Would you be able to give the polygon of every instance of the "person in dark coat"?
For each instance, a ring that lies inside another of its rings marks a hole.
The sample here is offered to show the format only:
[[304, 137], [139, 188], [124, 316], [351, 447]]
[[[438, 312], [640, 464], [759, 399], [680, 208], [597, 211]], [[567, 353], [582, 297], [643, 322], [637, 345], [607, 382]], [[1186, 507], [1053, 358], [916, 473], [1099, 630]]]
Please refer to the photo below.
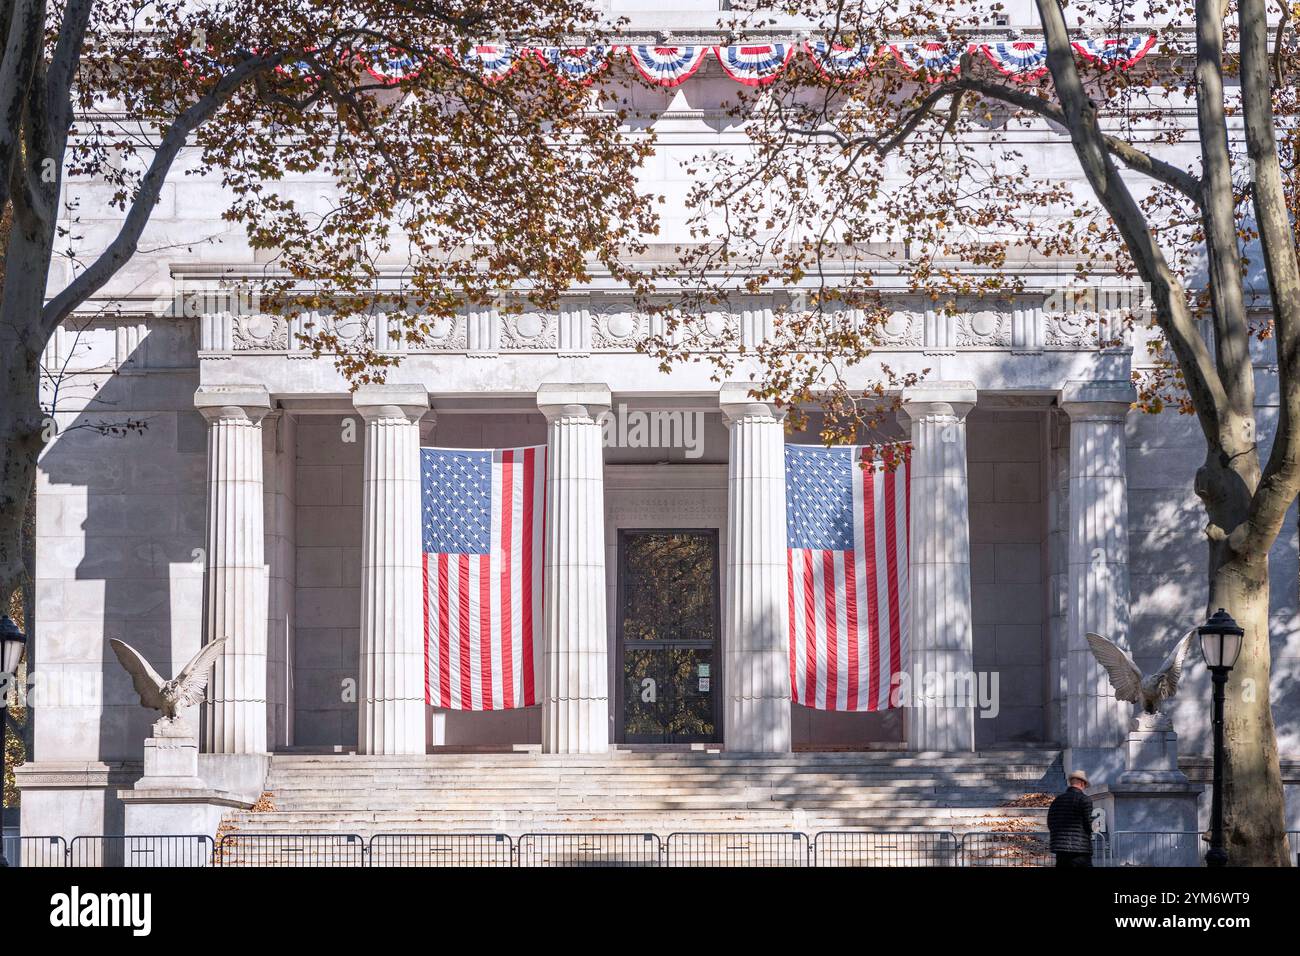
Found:
[[1066, 791], [1056, 797], [1050, 807], [1047, 820], [1050, 838], [1050, 850], [1055, 853], [1058, 867], [1090, 867], [1092, 863], [1092, 800], [1085, 792], [1088, 782], [1086, 775], [1082, 770], [1072, 770], [1068, 778]]

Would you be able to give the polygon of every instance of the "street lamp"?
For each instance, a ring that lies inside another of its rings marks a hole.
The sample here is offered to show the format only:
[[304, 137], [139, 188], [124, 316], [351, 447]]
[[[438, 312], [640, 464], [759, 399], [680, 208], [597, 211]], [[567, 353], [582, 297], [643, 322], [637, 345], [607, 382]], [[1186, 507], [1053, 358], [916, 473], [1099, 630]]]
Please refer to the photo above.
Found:
[[1211, 814], [1211, 847], [1206, 855], [1205, 862], [1207, 866], [1220, 867], [1227, 865], [1227, 853], [1224, 847], [1222, 808], [1223, 727], [1226, 682], [1240, 652], [1244, 631], [1223, 608], [1219, 608], [1198, 630], [1203, 657], [1212, 674], [1213, 690], [1213, 704], [1212, 717], [1214, 754]]
[[[17, 671], [26, 647], [26, 637], [9, 616], [0, 617], [0, 834], [2, 834], [3, 814], [3, 784], [6, 777], [6, 761], [5, 732], [9, 722], [8, 707], [10, 689], [16, 685]], [[0, 837], [0, 868], [9, 866], [3, 851], [3, 839]]]

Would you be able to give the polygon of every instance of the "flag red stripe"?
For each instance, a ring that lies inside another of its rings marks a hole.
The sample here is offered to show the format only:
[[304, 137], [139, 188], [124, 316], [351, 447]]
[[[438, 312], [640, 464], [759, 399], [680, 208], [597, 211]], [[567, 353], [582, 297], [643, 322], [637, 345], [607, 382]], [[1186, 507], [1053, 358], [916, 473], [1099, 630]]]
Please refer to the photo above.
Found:
[[493, 710], [492, 690], [493, 684], [493, 671], [491, 631], [491, 569], [490, 555], [479, 555], [478, 559], [479, 569], [478, 580], [479, 596], [479, 622], [481, 710]]
[[429, 625], [430, 618], [429, 595], [429, 554], [425, 552], [422, 556], [422, 575], [423, 589], [422, 596], [424, 628], [424, 654], [425, 666], [424, 681], [426, 706], [433, 703], [430, 684]]
[[514, 450], [505, 450], [502, 455], [501, 567], [499, 576], [500, 598], [500, 672], [502, 676], [502, 693], [503, 705], [508, 708], [513, 706], [514, 676], [513, 672], [512, 593], [513, 526], [514, 490], [513, 486]]
[[451, 666], [450, 661], [450, 626], [449, 619], [450, 601], [448, 555], [438, 554], [438, 581], [439, 645], [439, 660], [441, 664], [440, 685], [440, 707], [452, 707], [450, 679]]
[[824, 603], [826, 619], [826, 642], [827, 654], [825, 701], [828, 709], [834, 709], [838, 696], [838, 647], [835, 554], [832, 550], [822, 551], [823, 559], [823, 573]]
[[844, 562], [845, 580], [847, 645], [847, 710], [854, 711], [858, 709], [857, 701], [859, 692], [858, 677], [859, 660], [858, 645], [858, 629], [856, 595], [856, 550], [846, 552]]
[[810, 551], [804, 551], [804, 586], [806, 655], [805, 696], [808, 705], [814, 705], [816, 700], [817, 677], [816, 656], [815, 590], [812, 555]]
[[460, 684], [462, 709], [473, 710], [472, 694], [471, 647], [469, 554], [459, 554], [458, 559], [458, 583], [459, 613], [458, 629], [460, 664]]
[[886, 562], [890, 623], [890, 674], [897, 674], [901, 671], [900, 648], [900, 631], [901, 619], [899, 603], [898, 552], [896, 512], [898, 469], [891, 455], [886, 458], [885, 489], [888, 519], [886, 523]]
[[793, 558], [793, 553], [787, 549], [787, 558], [788, 607], [789, 661], [790, 679], [793, 699], [797, 702], [801, 702], [798, 694], [796, 643], [797, 638], [796, 631], [794, 579]]
[[878, 636], [880, 632], [877, 590], [878, 572], [877, 568], [874, 477], [875, 467], [874, 462], [863, 471], [864, 533], [865, 547], [867, 610], [867, 643], [869, 664], [868, 710], [873, 711], [880, 709], [879, 692], [879, 649]]
[[523, 501], [522, 505], [523, 551], [521, 555], [522, 615], [523, 664], [525, 696], [525, 706], [532, 706], [535, 702], [534, 647], [533, 623], [534, 619], [533, 571], [534, 551], [534, 491], [536, 483], [535, 466], [535, 450], [529, 447], [524, 453]]

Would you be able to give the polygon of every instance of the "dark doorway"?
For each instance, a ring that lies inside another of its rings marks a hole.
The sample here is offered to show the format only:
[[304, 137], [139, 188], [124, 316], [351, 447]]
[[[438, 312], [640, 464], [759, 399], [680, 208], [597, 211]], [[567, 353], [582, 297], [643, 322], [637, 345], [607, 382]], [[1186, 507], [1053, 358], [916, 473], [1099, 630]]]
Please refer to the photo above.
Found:
[[618, 604], [618, 739], [628, 743], [666, 743], [715, 742], [721, 740], [720, 712], [721, 680], [718, 531], [710, 530], [619, 530]]

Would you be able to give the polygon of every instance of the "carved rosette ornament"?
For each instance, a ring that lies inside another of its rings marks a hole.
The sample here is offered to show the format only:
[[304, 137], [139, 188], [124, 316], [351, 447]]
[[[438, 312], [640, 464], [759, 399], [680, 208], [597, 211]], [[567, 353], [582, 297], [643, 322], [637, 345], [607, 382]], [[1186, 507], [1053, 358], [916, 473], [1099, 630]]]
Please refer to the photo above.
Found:
[[231, 341], [232, 351], [284, 351], [288, 349], [288, 324], [283, 317], [266, 313], [240, 314], [236, 313], [231, 316], [232, 328]]
[[923, 343], [923, 315], [909, 310], [900, 310], [892, 313], [876, 327], [874, 334], [879, 338], [880, 345], [888, 347], [913, 346], [919, 348]]
[[715, 310], [691, 318], [684, 323], [680, 333], [690, 344], [707, 349], [712, 348], [736, 348], [740, 342], [740, 331], [736, 316]]
[[597, 349], [619, 351], [634, 351], [637, 343], [644, 335], [642, 318], [635, 311], [631, 303], [614, 301], [592, 310], [592, 348]]
[[411, 347], [411, 351], [447, 351], [451, 352], [466, 351], [466, 326], [462, 316], [424, 316], [415, 320], [414, 328], [420, 329], [421, 343]]
[[1100, 343], [1100, 332], [1104, 325], [1104, 316], [1094, 311], [1066, 311], [1066, 312], [1045, 315], [1046, 343], [1050, 346], [1080, 348], [1097, 347]]
[[959, 347], [980, 347], [989, 348], [1011, 346], [1011, 315], [1009, 311], [990, 309], [980, 309], [975, 311], [964, 312], [957, 317], [957, 343]]
[[514, 314], [506, 313], [502, 315], [502, 328], [503, 346], [508, 349], [523, 350], [536, 350], [555, 349], [557, 345], [557, 333], [555, 316], [551, 313], [533, 309], [528, 309], [520, 313]]

